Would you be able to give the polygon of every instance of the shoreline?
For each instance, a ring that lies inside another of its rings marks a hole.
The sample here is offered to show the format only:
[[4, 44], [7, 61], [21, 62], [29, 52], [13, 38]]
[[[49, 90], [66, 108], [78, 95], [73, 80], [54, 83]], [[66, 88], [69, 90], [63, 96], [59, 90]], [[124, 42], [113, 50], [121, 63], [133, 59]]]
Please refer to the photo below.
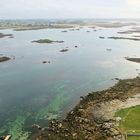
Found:
[[119, 121], [120, 121], [118, 117], [115, 117], [115, 113], [119, 110], [125, 108], [137, 105], [140, 105], [140, 77], [137, 77], [133, 79], [119, 80], [119, 82], [112, 87], [106, 90], [95, 92], [90, 93], [86, 96], [85, 97], [81, 97], [81, 99], [78, 105], [76, 105], [74, 109], [68, 113], [65, 119], [61, 121], [56, 120], [52, 120], [50, 123], [49, 127], [41, 128], [43, 127], [36, 128], [36, 132], [31, 136], [31, 140], [46, 140], [44, 139], [51, 140], [55, 140], [53, 139], [60, 140], [64, 139], [67, 140], [75, 140], [73, 139], [84, 140], [123, 140], [125, 139], [121, 131], [117, 128]]

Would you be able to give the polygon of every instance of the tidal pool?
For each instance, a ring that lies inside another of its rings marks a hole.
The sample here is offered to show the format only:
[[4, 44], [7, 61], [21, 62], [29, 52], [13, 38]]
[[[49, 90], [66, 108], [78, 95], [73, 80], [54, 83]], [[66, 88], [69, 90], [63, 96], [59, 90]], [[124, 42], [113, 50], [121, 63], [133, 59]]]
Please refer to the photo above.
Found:
[[[0, 63], [0, 135], [11, 134], [13, 140], [27, 140], [30, 133], [28, 129], [33, 124], [47, 125], [49, 120], [58, 118], [61, 119], [77, 104], [81, 96], [85, 96], [88, 92], [106, 89], [117, 82], [112, 78], [131, 78], [136, 76], [140, 71], [140, 64], [129, 62], [123, 58], [127, 56], [135, 56], [140, 57], [140, 41], [124, 40], [111, 40], [106, 37], [118, 35], [117, 32], [124, 28], [111, 29], [99, 28], [102, 30], [93, 31], [93, 29], [87, 28], [82, 29], [73, 31], [63, 32], [62, 31], [67, 29], [46, 29], [30, 31], [14, 31], [10, 29], [4, 30], [0, 30], [0, 33], [13, 34], [14, 38], [4, 38], [0, 39], [0, 53], [11, 58], [15, 55], [15, 59], [11, 59], [10, 61]], [[31, 42], [34, 40], [38, 40], [39, 39], [63, 40], [65, 43], [40, 44]], [[60, 52], [60, 50], [65, 48], [68, 47], [69, 51], [65, 52]], [[52, 63], [43, 64], [42, 62], [48, 60]], [[105, 37], [105, 39], [100, 39], [99, 36]], [[107, 51], [108, 49], [112, 51]]]

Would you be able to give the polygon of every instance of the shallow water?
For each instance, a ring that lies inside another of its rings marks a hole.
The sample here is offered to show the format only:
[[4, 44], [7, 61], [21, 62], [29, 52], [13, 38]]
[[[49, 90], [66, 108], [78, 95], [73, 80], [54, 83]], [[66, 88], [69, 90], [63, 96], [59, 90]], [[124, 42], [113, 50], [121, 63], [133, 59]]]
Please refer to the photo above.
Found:
[[[13, 134], [13, 140], [25, 138], [26, 140], [29, 135], [26, 129], [35, 122], [42, 125], [47, 125], [48, 120], [55, 118], [63, 118], [68, 111], [75, 105], [78, 103], [80, 96], [87, 95], [88, 92], [106, 89], [117, 82], [112, 78], [131, 78], [136, 76], [140, 71], [135, 69], [140, 69], [140, 64], [129, 62], [123, 58], [127, 56], [134, 57], [140, 57], [140, 41], [122, 40], [99, 39], [99, 36], [109, 37], [110, 36], [125, 36], [116, 33], [124, 28], [112, 29], [114, 28], [108, 29], [102, 28], [101, 30], [93, 31], [93, 29], [88, 29], [84, 28], [79, 31], [69, 31], [65, 33], [60, 31], [67, 30], [65, 29], [48, 29], [29, 31], [0, 30], [1, 33], [12, 33], [15, 38], [6, 38], [0, 39], [0, 54], [12, 57], [13, 55], [16, 58], [6, 62], [0, 63], [0, 135], [5, 134]], [[42, 39], [45, 38], [53, 40], [64, 40], [66, 43], [59, 44], [55, 43], [51, 44], [44, 44], [30, 43], [34, 40]], [[59, 52], [59, 50], [66, 47], [70, 48], [68, 52]], [[42, 64], [43, 60], [49, 60], [52, 64]], [[106, 48], [112, 49], [112, 51], [107, 51]], [[77, 44], [78, 48], [73, 47]], [[88, 30], [91, 32], [86, 32]]]

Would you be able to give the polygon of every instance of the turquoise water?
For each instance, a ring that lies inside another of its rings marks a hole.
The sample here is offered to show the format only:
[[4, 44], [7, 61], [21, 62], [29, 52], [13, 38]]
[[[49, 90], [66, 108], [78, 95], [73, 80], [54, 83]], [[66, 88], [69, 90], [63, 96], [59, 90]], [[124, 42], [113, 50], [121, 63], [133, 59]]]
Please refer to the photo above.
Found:
[[[112, 78], [131, 78], [136, 76], [140, 71], [136, 71], [136, 69], [140, 69], [140, 64], [127, 61], [123, 58], [127, 56], [134, 57], [140, 57], [140, 41], [121, 40], [99, 39], [99, 35], [106, 37], [118, 35], [117, 32], [124, 28], [112, 29], [106, 29], [102, 28], [100, 31], [98, 28], [96, 33], [93, 29], [84, 28], [79, 31], [69, 31], [65, 33], [60, 31], [66, 30], [64, 29], [48, 29], [29, 31], [19, 31], [19, 32], [11, 30], [0, 30], [1, 33], [12, 33], [15, 38], [6, 38], [0, 39], [0, 54], [2, 54], [10, 57], [15, 56], [15, 59], [6, 62], [0, 63], [0, 131], [0, 135], [6, 134], [10, 134], [13, 136], [12, 140], [28, 139], [29, 133], [27, 130], [32, 124], [36, 123], [42, 125], [42, 126], [47, 125], [48, 121], [54, 118], [63, 118], [70, 109], [77, 104], [81, 95], [87, 95], [88, 92], [106, 89], [117, 82]], [[45, 38], [53, 40], [63, 40], [66, 42], [58, 45], [57, 43], [51, 44], [44, 44], [30, 43], [34, 40], [42, 39]], [[68, 52], [59, 52], [59, 50], [66, 47], [70, 48]], [[51, 64], [44, 64], [41, 62], [46, 60], [51, 61]], [[107, 51], [106, 48], [112, 49], [112, 51]], [[77, 44], [78, 48], [74, 47]], [[85, 32], [88, 30], [92, 32]], [[120, 36], [126, 36], [125, 34]]]

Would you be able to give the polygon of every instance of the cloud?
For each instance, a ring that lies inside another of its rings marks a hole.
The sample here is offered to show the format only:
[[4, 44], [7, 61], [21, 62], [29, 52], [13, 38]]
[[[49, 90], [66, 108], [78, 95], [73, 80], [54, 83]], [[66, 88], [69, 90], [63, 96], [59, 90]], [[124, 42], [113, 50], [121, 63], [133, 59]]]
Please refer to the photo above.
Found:
[[0, 0], [0, 6], [1, 4], [0, 13], [0, 18], [112, 18], [133, 17], [140, 17], [140, 15], [138, 12], [140, 8], [140, 0], [85, 0], [35, 0]]
[[132, 6], [140, 6], [140, 0], [127, 0], [127, 3]]

